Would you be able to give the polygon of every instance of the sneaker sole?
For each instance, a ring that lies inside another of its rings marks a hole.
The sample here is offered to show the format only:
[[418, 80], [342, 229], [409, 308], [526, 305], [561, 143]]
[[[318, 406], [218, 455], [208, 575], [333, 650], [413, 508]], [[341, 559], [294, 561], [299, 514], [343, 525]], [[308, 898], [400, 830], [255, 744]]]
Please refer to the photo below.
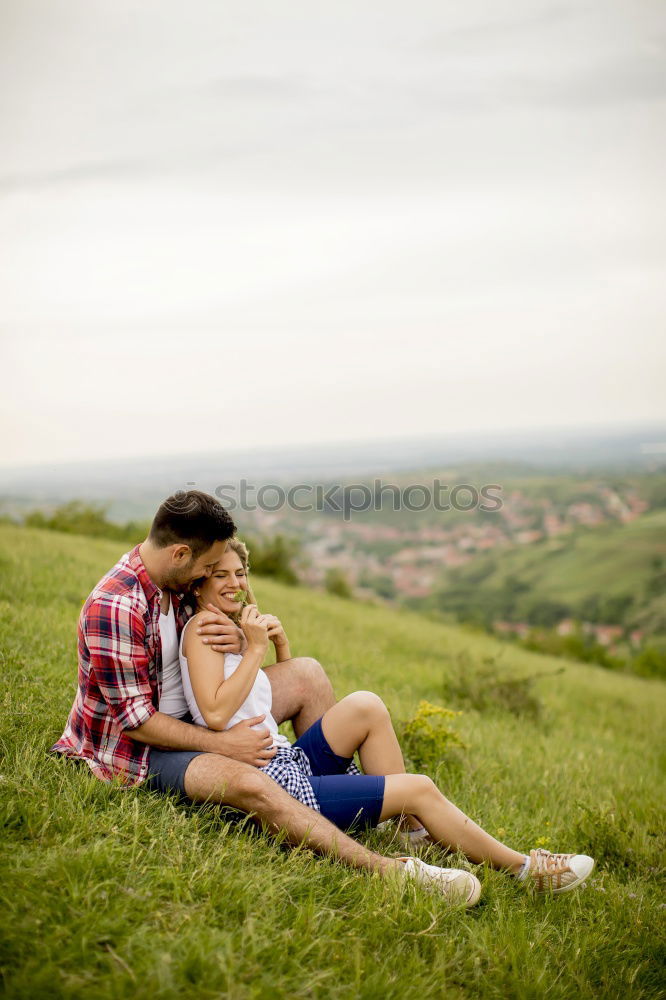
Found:
[[477, 904], [481, 894], [482, 889], [481, 884], [477, 878], [470, 873], [470, 878], [473, 880], [470, 892], [464, 905], [469, 908]]

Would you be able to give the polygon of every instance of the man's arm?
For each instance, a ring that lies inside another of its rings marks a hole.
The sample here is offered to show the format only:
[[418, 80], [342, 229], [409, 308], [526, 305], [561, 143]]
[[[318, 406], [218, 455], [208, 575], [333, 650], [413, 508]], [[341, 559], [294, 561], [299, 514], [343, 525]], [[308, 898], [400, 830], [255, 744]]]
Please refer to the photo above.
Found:
[[187, 724], [159, 712], [153, 701], [153, 690], [150, 682], [143, 617], [127, 598], [115, 595], [109, 599], [99, 599], [88, 608], [82, 625], [90, 655], [90, 671], [95, 677], [101, 694], [115, 723], [123, 729], [129, 737], [143, 743], [177, 750], [187, 749], [218, 753], [258, 766], [265, 764], [275, 754], [264, 750], [269, 731], [245, 731], [251, 724], [263, 721], [258, 719], [243, 722], [222, 733], [212, 733], [202, 727]]
[[272, 746], [273, 739], [269, 729], [257, 730], [250, 728], [262, 722], [266, 716], [261, 716], [242, 721], [233, 727], [223, 732], [215, 732], [204, 727], [189, 724], [161, 712], [157, 711], [143, 724], [126, 732], [130, 738], [150, 746], [175, 750], [196, 750], [223, 755], [257, 767], [263, 767], [277, 752]]

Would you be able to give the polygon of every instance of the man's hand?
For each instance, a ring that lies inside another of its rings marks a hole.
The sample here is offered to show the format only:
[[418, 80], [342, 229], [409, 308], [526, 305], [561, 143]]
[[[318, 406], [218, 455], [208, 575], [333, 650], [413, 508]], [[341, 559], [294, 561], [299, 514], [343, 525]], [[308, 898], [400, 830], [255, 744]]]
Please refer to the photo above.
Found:
[[263, 723], [265, 715], [244, 720], [225, 731], [214, 731], [202, 726], [189, 724], [157, 710], [146, 722], [132, 730], [126, 730], [127, 735], [138, 742], [164, 749], [177, 750], [199, 750], [205, 753], [219, 754], [258, 767], [264, 766], [275, 754], [272, 735], [266, 727], [256, 730], [250, 727]]
[[202, 641], [215, 651], [221, 653], [240, 653], [243, 641], [243, 634], [240, 628], [227, 616], [210, 603], [206, 606], [210, 613], [202, 617], [198, 624], [197, 633], [204, 636]]
[[220, 739], [220, 746], [216, 752], [234, 759], [257, 767], [261, 767], [268, 763], [276, 754], [276, 750], [273, 746], [273, 736], [267, 728], [253, 729], [252, 727], [264, 721], [265, 715], [256, 717], [241, 721], [229, 729], [216, 734]]

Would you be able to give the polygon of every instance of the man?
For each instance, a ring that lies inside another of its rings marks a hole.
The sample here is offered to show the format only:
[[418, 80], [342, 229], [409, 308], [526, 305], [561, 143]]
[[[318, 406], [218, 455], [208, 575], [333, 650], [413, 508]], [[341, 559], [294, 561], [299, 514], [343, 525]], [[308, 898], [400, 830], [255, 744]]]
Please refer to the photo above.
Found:
[[[158, 509], [147, 539], [126, 555], [97, 584], [83, 606], [78, 627], [78, 690], [63, 734], [52, 750], [85, 761], [96, 777], [132, 785], [145, 782], [156, 791], [179, 790], [193, 801], [219, 801], [253, 814], [275, 831], [284, 828], [291, 843], [303, 843], [355, 866], [384, 873], [406, 867], [397, 861], [375, 854], [348, 837], [319, 814], [293, 798], [259, 769], [274, 755], [268, 730], [254, 730], [255, 719], [244, 721], [224, 732], [215, 732], [175, 718], [158, 710], [163, 692], [163, 647], [166, 619], [174, 608], [176, 640], [185, 622], [179, 596], [195, 579], [210, 575], [236, 528], [220, 502], [197, 490], [170, 496]], [[278, 722], [291, 718], [298, 737], [335, 702], [332, 688], [319, 663], [308, 658], [295, 658], [267, 668], [273, 692], [273, 714]], [[213, 610], [203, 629], [218, 652], [240, 652], [241, 634], [233, 622]], [[151, 762], [151, 747], [159, 748]]]

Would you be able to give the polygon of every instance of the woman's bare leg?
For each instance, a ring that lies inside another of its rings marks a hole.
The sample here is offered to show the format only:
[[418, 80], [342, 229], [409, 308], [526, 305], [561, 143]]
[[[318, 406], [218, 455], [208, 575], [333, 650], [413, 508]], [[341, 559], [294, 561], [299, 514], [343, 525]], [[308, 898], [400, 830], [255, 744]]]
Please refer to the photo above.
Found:
[[[322, 716], [322, 730], [333, 752], [344, 757], [351, 757], [358, 750], [363, 770], [367, 775], [405, 774], [405, 767], [402, 752], [394, 730], [389, 712], [381, 699], [372, 692], [358, 691], [344, 698]], [[421, 827], [420, 822], [407, 814], [407, 825], [414, 829]]]
[[418, 817], [434, 840], [446, 847], [462, 851], [468, 859], [476, 863], [487, 861], [494, 867], [518, 873], [526, 857], [498, 841], [476, 824], [444, 796], [429, 777], [420, 774], [387, 774], [384, 799], [380, 821], [405, 813], [410, 813]]
[[358, 750], [363, 770], [369, 774], [396, 774], [405, 772], [403, 756], [387, 709], [381, 699], [371, 692], [361, 691], [346, 696], [322, 716], [322, 730], [333, 752], [344, 757], [351, 757]]
[[349, 757], [358, 749], [364, 773], [386, 775], [385, 794], [380, 821], [402, 815], [409, 816], [412, 826], [422, 823], [435, 841], [447, 847], [460, 850], [473, 862], [487, 861], [494, 867], [518, 873], [526, 857], [498, 841], [476, 824], [444, 796], [428, 776], [405, 774], [404, 759], [387, 710], [380, 698], [369, 692], [356, 692], [343, 699], [322, 716], [322, 730], [333, 751], [341, 756]]

